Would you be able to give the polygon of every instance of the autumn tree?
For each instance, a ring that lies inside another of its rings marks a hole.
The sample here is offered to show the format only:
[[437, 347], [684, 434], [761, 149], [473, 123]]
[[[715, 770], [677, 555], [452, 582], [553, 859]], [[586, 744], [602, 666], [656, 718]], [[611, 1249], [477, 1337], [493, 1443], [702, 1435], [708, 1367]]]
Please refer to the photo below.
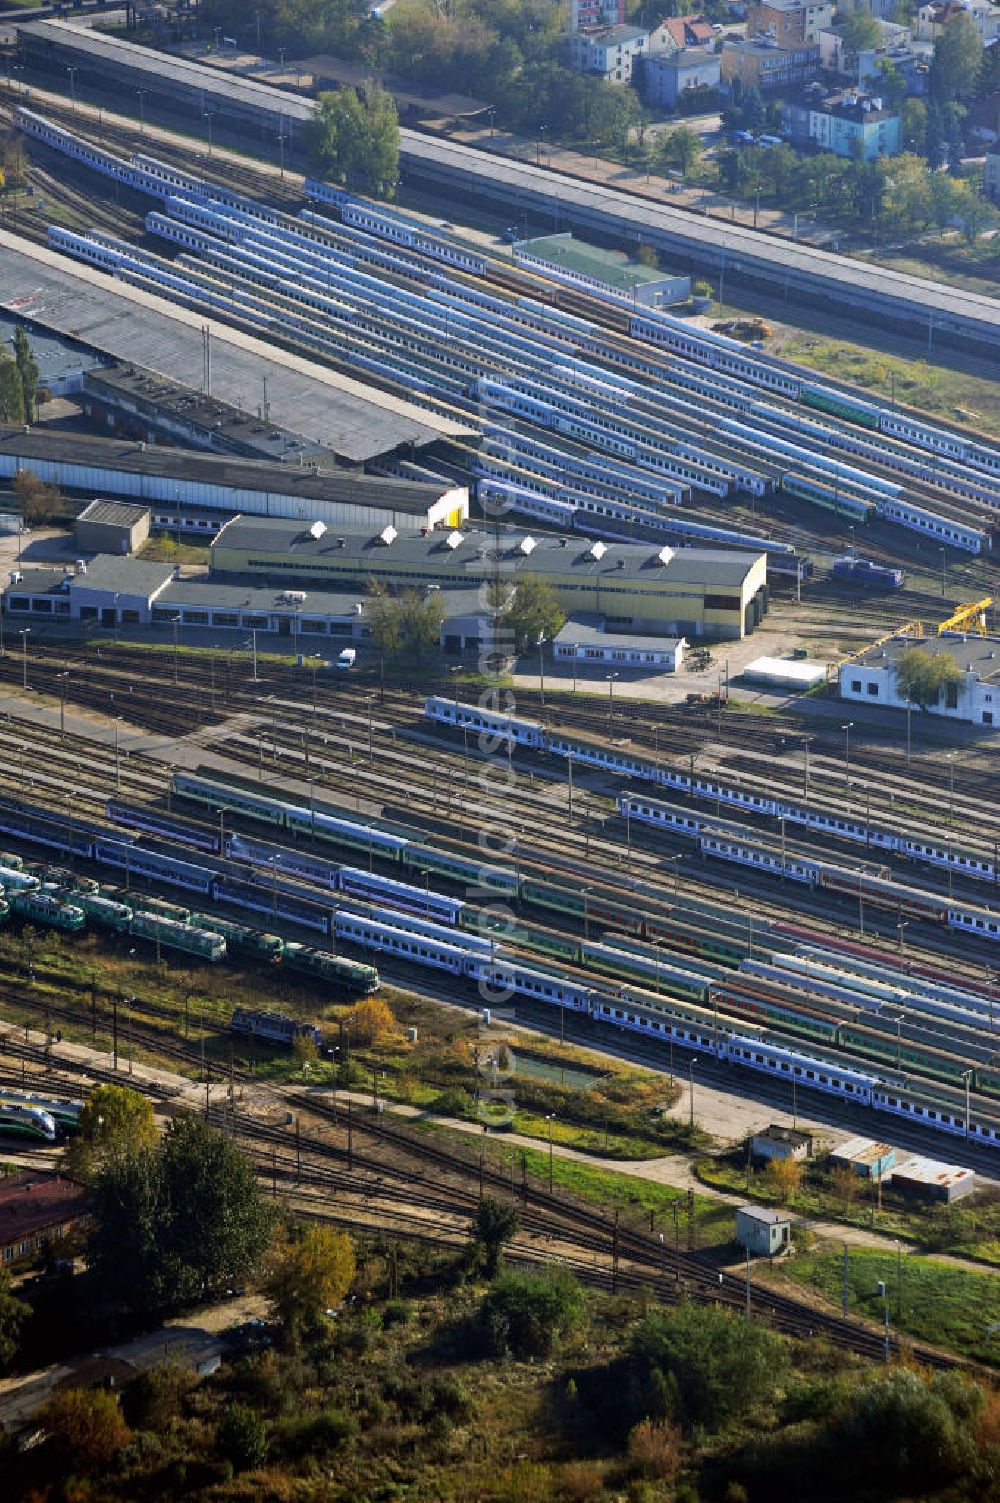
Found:
[[79, 1131], [68, 1145], [65, 1158], [67, 1174], [83, 1182], [88, 1182], [104, 1159], [118, 1154], [131, 1153], [150, 1148], [156, 1143], [157, 1135], [152, 1105], [145, 1097], [130, 1088], [111, 1084], [97, 1087], [90, 1094], [81, 1111]]
[[792, 1157], [771, 1159], [764, 1176], [768, 1191], [777, 1198], [786, 1202], [793, 1201], [801, 1185], [803, 1174], [803, 1165]]
[[303, 134], [306, 147], [323, 176], [352, 188], [387, 198], [394, 197], [399, 178], [399, 125], [395, 102], [390, 94], [373, 85], [365, 85], [360, 93], [351, 88], [320, 94], [314, 114]]
[[311, 1225], [290, 1232], [279, 1241], [272, 1253], [263, 1286], [285, 1331], [293, 1341], [302, 1330], [317, 1321], [327, 1309], [341, 1304], [353, 1281], [357, 1268], [351, 1238], [344, 1232], [320, 1225]]
[[895, 662], [892, 670], [899, 696], [912, 701], [926, 711], [930, 705], [938, 703], [943, 688], [961, 683], [963, 673], [954, 660], [944, 652], [933, 654], [914, 646], [903, 652]]
[[70, 1388], [56, 1393], [45, 1406], [39, 1417], [40, 1427], [69, 1466], [87, 1473], [98, 1472], [108, 1468], [132, 1437], [122, 1414], [116, 1394], [101, 1390]]
[[350, 1009], [349, 1016], [352, 1040], [363, 1046], [370, 1046], [377, 1042], [394, 1027], [395, 1020], [387, 1003], [382, 998], [370, 997], [361, 1000]]
[[835, 1165], [830, 1174], [831, 1187], [841, 1207], [845, 1212], [850, 1211], [860, 1193], [861, 1183], [859, 1176], [849, 1165]]
[[[24, 522], [29, 526], [42, 525], [51, 521], [65, 510], [65, 502], [58, 487], [42, 481], [29, 469], [21, 469], [15, 475], [12, 482], [12, 488], [19, 505]], [[17, 381], [18, 398], [23, 401], [23, 397], [16, 365], [11, 361], [6, 362]], [[0, 409], [3, 402], [2, 388], [5, 368], [3, 361], [0, 357]]]

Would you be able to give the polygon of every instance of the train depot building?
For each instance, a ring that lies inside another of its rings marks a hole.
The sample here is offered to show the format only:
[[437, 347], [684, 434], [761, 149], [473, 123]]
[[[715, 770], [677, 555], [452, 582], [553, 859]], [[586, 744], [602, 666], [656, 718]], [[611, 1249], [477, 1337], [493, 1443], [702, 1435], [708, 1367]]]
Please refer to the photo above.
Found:
[[840, 699], [877, 706], [906, 710], [908, 701], [898, 682], [895, 666], [901, 656], [912, 647], [936, 657], [942, 654], [950, 657], [960, 671], [960, 676], [939, 689], [936, 701], [925, 706], [930, 714], [991, 728], [1000, 725], [1000, 638], [960, 633], [946, 633], [938, 637], [894, 637], [841, 665], [839, 672]]
[[370, 579], [394, 588], [471, 589], [490, 581], [496, 571], [505, 582], [529, 574], [549, 582], [565, 614], [602, 617], [609, 631], [678, 637], [741, 640], [759, 624], [768, 608], [767, 555], [738, 550], [674, 549], [649, 544], [592, 542], [568, 536], [532, 536], [516, 528], [501, 531], [498, 559], [494, 532], [443, 530], [425, 535], [400, 535], [392, 528], [380, 533], [325, 530], [321, 535], [291, 519], [257, 520], [240, 516], [223, 527], [212, 547], [212, 573], [246, 577], [296, 589], [353, 587], [361, 598]]

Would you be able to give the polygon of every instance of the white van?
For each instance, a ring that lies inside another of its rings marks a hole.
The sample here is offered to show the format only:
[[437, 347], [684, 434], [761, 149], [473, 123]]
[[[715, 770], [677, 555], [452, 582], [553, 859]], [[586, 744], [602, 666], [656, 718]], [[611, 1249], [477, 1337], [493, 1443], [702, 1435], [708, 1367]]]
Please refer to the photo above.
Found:
[[357, 654], [355, 648], [345, 648], [339, 655], [336, 665], [338, 670], [351, 670], [355, 665]]

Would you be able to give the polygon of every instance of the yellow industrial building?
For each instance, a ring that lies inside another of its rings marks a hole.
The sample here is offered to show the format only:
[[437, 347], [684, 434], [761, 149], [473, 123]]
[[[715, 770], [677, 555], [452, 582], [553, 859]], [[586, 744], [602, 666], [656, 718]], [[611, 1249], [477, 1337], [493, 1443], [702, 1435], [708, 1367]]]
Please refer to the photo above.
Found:
[[768, 605], [767, 555], [745, 551], [658, 547], [654, 544], [599, 542], [506, 529], [501, 533], [498, 559], [495, 533], [484, 531], [432, 531], [423, 536], [397, 533], [391, 526], [379, 533], [331, 530], [320, 523], [238, 516], [223, 526], [212, 548], [212, 574], [252, 577], [254, 582], [296, 589], [352, 587], [363, 597], [369, 581], [379, 580], [391, 589], [472, 588], [492, 578], [496, 568], [506, 580], [530, 574], [548, 580], [567, 615], [584, 612], [603, 617], [609, 629], [688, 637], [733, 640], [745, 637], [762, 620]]

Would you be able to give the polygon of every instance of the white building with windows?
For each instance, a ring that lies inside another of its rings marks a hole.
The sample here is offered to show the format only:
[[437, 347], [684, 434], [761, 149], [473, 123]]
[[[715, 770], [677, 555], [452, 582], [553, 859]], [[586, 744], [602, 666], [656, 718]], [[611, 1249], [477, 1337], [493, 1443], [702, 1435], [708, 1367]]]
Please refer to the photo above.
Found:
[[1000, 638], [948, 632], [941, 637], [919, 638], [896, 637], [840, 666], [839, 687], [841, 700], [906, 710], [908, 698], [900, 690], [895, 665], [902, 654], [911, 648], [917, 648], [932, 655], [947, 654], [960, 670], [960, 677], [945, 685], [939, 693], [937, 702], [927, 706], [928, 714], [988, 727], [1000, 727]]
[[649, 33], [641, 28], [623, 24], [592, 32], [574, 33], [569, 37], [571, 66], [575, 72], [597, 76], [607, 82], [625, 84], [631, 81], [635, 62], [646, 55], [649, 47]]
[[597, 664], [611, 664], [618, 667], [675, 672], [682, 668], [686, 638], [655, 638], [625, 635], [605, 632], [603, 617], [574, 618], [565, 623], [553, 640], [553, 657], [557, 661]]

